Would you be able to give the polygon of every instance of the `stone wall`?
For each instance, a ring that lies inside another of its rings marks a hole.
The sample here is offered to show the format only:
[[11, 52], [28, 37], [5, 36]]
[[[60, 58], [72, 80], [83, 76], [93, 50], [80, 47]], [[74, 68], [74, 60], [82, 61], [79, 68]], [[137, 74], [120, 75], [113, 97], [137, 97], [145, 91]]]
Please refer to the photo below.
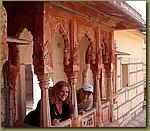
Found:
[[[122, 126], [128, 122], [131, 118], [135, 116], [141, 111], [143, 107], [144, 95], [144, 86], [143, 65], [143, 57], [142, 53], [143, 45], [143, 36], [137, 35], [133, 35], [136, 34], [130, 31], [117, 31], [119, 32], [115, 32], [115, 39], [117, 43], [117, 50], [125, 52], [131, 54], [129, 55], [123, 56], [118, 56], [117, 59], [117, 90], [118, 96], [116, 100], [116, 105], [115, 103], [114, 109], [115, 117], [117, 118], [120, 125], [121, 126]], [[128, 66], [128, 85], [127, 87], [123, 87], [122, 84], [123, 81], [122, 76], [122, 64], [127, 64]]]

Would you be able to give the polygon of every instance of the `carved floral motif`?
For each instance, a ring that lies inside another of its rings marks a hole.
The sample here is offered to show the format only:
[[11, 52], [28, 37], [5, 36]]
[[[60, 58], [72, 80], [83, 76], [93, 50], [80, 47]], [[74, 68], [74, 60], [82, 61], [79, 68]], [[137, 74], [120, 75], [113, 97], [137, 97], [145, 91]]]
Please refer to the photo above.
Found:
[[94, 45], [94, 32], [93, 28], [83, 25], [79, 25], [78, 28], [78, 35], [77, 33], [78, 37], [78, 43], [80, 41], [83, 36], [87, 36], [89, 38], [90, 42], [92, 42]]

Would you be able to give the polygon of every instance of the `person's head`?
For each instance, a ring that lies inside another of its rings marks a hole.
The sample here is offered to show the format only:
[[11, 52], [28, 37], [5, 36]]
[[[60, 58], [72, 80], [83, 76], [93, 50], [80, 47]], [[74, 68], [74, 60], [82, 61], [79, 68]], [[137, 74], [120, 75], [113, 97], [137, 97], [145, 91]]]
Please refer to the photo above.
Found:
[[53, 90], [51, 95], [53, 95], [55, 103], [59, 103], [57, 102], [62, 101], [68, 103], [69, 103], [70, 100], [71, 92], [69, 83], [68, 83], [64, 81], [61, 81], [57, 82], [54, 86], [53, 88], [52, 86], [52, 90]]
[[86, 101], [90, 98], [89, 97], [93, 92], [93, 86], [89, 84], [85, 83], [81, 89], [79, 91], [79, 96], [81, 101]]

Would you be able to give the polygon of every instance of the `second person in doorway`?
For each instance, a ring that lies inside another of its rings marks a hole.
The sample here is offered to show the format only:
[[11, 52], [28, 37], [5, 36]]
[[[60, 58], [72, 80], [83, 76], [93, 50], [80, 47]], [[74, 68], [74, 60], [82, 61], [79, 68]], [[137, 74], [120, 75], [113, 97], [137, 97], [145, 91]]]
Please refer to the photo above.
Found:
[[89, 84], [85, 83], [82, 88], [80, 88], [77, 92], [77, 97], [78, 111], [79, 114], [84, 114], [85, 112], [93, 107], [93, 86]]

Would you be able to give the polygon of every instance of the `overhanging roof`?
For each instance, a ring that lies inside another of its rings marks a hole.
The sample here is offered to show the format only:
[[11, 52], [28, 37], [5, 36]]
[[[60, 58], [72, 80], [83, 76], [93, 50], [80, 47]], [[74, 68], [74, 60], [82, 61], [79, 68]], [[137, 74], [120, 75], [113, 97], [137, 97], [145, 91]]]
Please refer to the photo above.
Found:
[[[110, 3], [114, 6], [118, 8], [114, 10], [117, 12], [114, 12], [118, 14], [118, 16], [116, 15], [115, 17], [121, 20], [119, 24], [116, 27], [116, 29], [121, 29], [122, 26], [128, 28], [135, 29], [146, 30], [146, 22], [142, 19], [141, 14], [140, 14], [129, 5], [125, 2], [124, 1], [120, 2], [116, 1], [109, 1], [109, 3]], [[111, 13], [110, 14], [111, 16]]]
[[[45, 1], [45, 3], [48, 3], [57, 8], [60, 8], [66, 11], [68, 11], [77, 15], [79, 15], [85, 18], [90, 19], [90, 21], [94, 21], [100, 24], [105, 24], [103, 25], [109, 26], [115, 29], [116, 30], [135, 29], [144, 30], [146, 29], [146, 22], [143, 21], [140, 14], [136, 11], [129, 5], [126, 2], [122, 1], [123, 2], [119, 1]], [[35, 7], [36, 2], [37, 4], [41, 4], [43, 2], [41, 1], [22, 1], [24, 2], [18, 1], [5, 1], [4, 3], [10, 4], [8, 5], [11, 7], [13, 7], [18, 11], [24, 7], [25, 9], [24, 11], [28, 11], [26, 9]]]
[[141, 15], [125, 2], [113, 1], [56, 1], [54, 2], [50, 2], [56, 6], [60, 6], [59, 7], [75, 13], [75, 14], [79, 14], [86, 17], [96, 21], [100, 23], [105, 23], [109, 25], [111, 24], [113, 25], [114, 23], [114, 29], [122, 30], [125, 29], [146, 29], [145, 24], [141, 17]]

